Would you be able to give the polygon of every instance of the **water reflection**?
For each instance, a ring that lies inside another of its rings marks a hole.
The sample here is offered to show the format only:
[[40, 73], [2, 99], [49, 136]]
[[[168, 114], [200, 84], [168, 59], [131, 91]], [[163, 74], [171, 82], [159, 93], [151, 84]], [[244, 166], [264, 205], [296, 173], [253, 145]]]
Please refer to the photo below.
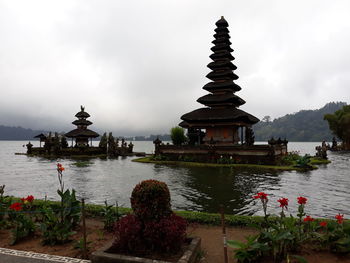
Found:
[[[255, 214], [257, 207], [249, 207], [252, 200], [252, 196], [261, 189], [278, 188], [279, 178], [277, 173], [268, 173], [251, 169], [200, 167], [182, 168], [171, 166], [166, 166], [167, 171], [177, 175], [169, 178], [169, 184], [173, 191], [175, 190], [176, 196], [180, 195], [185, 202], [175, 205], [180, 209], [213, 212], [217, 212], [220, 205], [223, 204], [225, 208], [225, 212], [231, 214]], [[154, 172], [160, 172], [162, 168], [158, 167]]]

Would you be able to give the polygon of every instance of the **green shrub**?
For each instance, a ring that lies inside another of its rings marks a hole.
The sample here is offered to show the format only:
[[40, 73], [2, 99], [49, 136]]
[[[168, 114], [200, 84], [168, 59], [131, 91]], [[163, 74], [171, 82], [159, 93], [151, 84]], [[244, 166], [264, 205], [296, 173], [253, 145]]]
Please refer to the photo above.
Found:
[[178, 127], [175, 127], [171, 128], [170, 132], [171, 134], [171, 138], [174, 145], [181, 145], [187, 141], [187, 137], [185, 135], [184, 129], [180, 127], [176, 126]]
[[154, 220], [158, 220], [171, 214], [170, 195], [169, 189], [165, 183], [154, 180], [145, 180], [135, 186], [132, 193], [131, 198], [131, 206], [134, 212], [135, 216], [144, 221]]

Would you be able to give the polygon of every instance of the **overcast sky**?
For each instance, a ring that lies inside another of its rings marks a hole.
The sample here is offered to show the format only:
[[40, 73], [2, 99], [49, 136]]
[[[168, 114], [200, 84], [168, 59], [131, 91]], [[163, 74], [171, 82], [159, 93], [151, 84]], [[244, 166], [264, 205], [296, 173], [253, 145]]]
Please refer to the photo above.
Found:
[[179, 123], [181, 115], [203, 106], [195, 101], [207, 92], [201, 88], [210, 81], [204, 77], [210, 71], [206, 66], [210, 61], [211, 48], [216, 21], [223, 15], [229, 24], [236, 73], [240, 78], [235, 82], [243, 88], [237, 95], [247, 102], [240, 108], [261, 119], [265, 114], [275, 118], [304, 109], [316, 109], [331, 101], [344, 101], [349, 103], [350, 91], [350, 1], [292, 0], [217, 0], [213, 1], [197, 0], [131, 0], [127, 1], [107, 0], [80, 0], [34, 1], [0, 0], [0, 124], [37, 129], [67, 131], [74, 128], [71, 123], [82, 104], [91, 115], [92, 129], [113, 131], [115, 135], [145, 135], [153, 133], [167, 133], [169, 129]]

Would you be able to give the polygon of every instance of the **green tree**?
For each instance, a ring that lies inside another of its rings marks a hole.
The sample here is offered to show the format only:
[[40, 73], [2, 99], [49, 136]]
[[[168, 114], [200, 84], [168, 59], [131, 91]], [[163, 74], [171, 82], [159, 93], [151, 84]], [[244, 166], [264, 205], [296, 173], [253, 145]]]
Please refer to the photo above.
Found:
[[108, 141], [106, 131], [102, 136], [99, 143], [99, 147], [104, 149], [108, 149], [107, 148]]
[[328, 121], [329, 127], [333, 133], [335, 135], [343, 141], [343, 146], [345, 150], [350, 150], [350, 105], [346, 105], [348, 106], [343, 106], [343, 108], [333, 113], [335, 114], [328, 114], [324, 115], [324, 119]]
[[63, 148], [67, 148], [68, 147], [68, 143], [66, 138], [67, 137], [63, 136], [61, 138], [61, 147]]
[[171, 138], [174, 145], [181, 145], [187, 141], [187, 137], [185, 135], [184, 129], [178, 126], [171, 128], [170, 132], [171, 134]]

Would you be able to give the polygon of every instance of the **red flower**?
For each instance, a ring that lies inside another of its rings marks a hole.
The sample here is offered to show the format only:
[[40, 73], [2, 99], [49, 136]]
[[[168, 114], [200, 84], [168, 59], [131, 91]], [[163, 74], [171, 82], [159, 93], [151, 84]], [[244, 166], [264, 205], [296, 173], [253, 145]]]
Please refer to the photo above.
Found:
[[337, 219], [337, 223], [340, 224], [342, 224], [344, 220], [344, 215], [343, 214], [339, 214], [334, 217]]
[[303, 197], [302, 198], [301, 196], [297, 198], [298, 202], [300, 205], [305, 204], [306, 204], [307, 200], [307, 198]]
[[303, 221], [306, 222], [310, 222], [315, 221], [313, 220], [315, 219], [310, 216], [306, 216]]
[[21, 211], [22, 209], [22, 204], [18, 202], [11, 204], [11, 206], [9, 208], [12, 210], [17, 211]]
[[57, 170], [61, 172], [65, 170], [65, 168], [61, 165], [63, 164], [57, 163]]
[[282, 198], [277, 201], [280, 203], [280, 207], [287, 207], [288, 205], [289, 200], [286, 198]]
[[32, 195], [28, 195], [26, 199], [26, 201], [30, 202], [30, 203], [34, 201], [34, 196]]
[[323, 221], [318, 224], [322, 227], [326, 227], [328, 223], [325, 221]]
[[258, 194], [252, 197], [255, 199], [267, 200], [268, 198], [267, 197], [268, 195], [267, 194], [263, 192], [258, 192], [260, 193], [256, 193]]
[[25, 198], [21, 198], [21, 201], [24, 203], [28, 203], [28, 202], [32, 203], [34, 199], [34, 196], [30, 195], [29, 195]]

